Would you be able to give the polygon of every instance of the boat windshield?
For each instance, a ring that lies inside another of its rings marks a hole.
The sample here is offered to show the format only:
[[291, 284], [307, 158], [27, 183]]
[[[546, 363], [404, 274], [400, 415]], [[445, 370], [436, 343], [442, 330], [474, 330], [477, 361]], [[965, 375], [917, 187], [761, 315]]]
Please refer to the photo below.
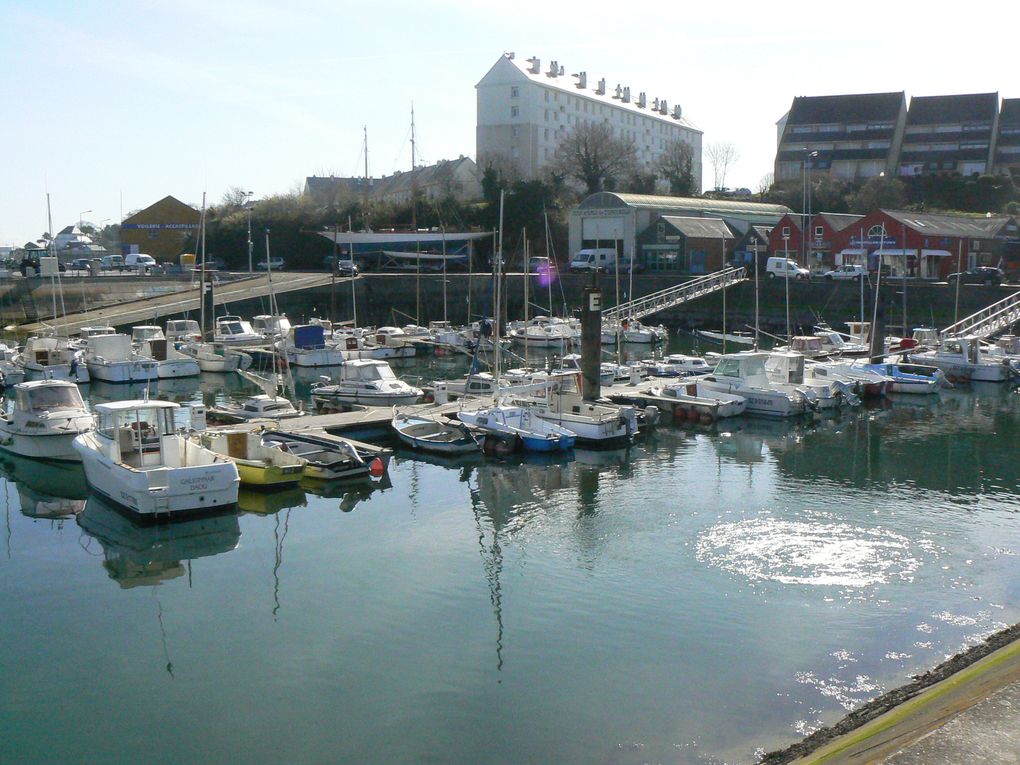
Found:
[[240, 323], [241, 322], [229, 322], [223, 323], [221, 322], [220, 328], [221, 334], [234, 335], [244, 334], [244, 331]]
[[392, 380], [397, 379], [391, 368], [387, 365], [371, 365], [360, 368], [358, 378], [363, 381]]
[[79, 391], [76, 387], [40, 387], [27, 391], [19, 391], [19, 394], [28, 394], [24, 399], [19, 395], [19, 401], [25, 409], [37, 412], [41, 412], [65, 409], [84, 409], [84, 404]]
[[139, 433], [143, 441], [154, 439], [158, 441], [159, 435], [166, 435], [174, 433], [174, 423], [171, 408], [142, 408], [100, 412], [100, 421], [97, 431], [101, 434], [114, 439], [119, 431], [133, 431]]

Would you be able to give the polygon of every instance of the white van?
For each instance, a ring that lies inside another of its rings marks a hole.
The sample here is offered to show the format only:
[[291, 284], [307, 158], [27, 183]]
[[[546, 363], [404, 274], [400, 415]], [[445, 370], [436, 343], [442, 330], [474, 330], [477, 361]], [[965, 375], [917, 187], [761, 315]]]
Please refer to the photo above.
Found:
[[783, 257], [769, 257], [766, 266], [766, 272], [767, 278], [773, 278], [777, 277], [795, 279], [806, 279], [810, 278], [810, 272], [806, 269], [798, 265], [796, 261]]
[[594, 248], [579, 250], [570, 262], [569, 269], [573, 271], [592, 271], [597, 269], [608, 270], [616, 265], [616, 250], [611, 248]]
[[125, 256], [124, 264], [127, 268], [147, 273], [157, 265], [155, 259], [151, 256], [147, 254], [134, 253], [130, 253]]

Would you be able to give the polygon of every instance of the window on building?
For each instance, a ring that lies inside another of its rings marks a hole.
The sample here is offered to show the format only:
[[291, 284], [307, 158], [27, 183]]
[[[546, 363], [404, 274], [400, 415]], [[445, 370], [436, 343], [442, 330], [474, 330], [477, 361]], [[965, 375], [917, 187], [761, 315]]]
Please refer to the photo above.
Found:
[[519, 116], [519, 107], [515, 106], [511, 106], [511, 118], [515, 118]]
[[824, 228], [821, 226], [815, 226], [815, 239], [821, 239], [824, 235]]
[[782, 228], [781, 236], [784, 238], [789, 238], [791, 235], [791, 231], [790, 227], [786, 226]]
[[518, 135], [519, 130], [518, 126], [513, 126], [512, 129], [511, 133], [513, 137], [517, 137]]
[[519, 88], [520, 87], [514, 86], [512, 87], [511, 88], [511, 98], [518, 98], [519, 96]]
[[868, 231], [868, 238], [881, 238], [885, 236], [885, 232], [884, 225], [879, 224], [871, 227]]
[[980, 250], [982, 244], [981, 240], [976, 239], [972, 239], [970, 243], [970, 250]]

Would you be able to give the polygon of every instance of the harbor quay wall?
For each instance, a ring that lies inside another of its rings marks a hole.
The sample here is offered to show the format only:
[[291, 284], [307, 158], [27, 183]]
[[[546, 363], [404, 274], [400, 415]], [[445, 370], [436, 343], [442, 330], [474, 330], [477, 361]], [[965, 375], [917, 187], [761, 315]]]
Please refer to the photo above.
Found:
[[[443, 275], [433, 274], [364, 274], [355, 283], [359, 324], [402, 325], [416, 320], [421, 324], [444, 319]], [[960, 286], [958, 309], [956, 289], [945, 284], [907, 280], [906, 287], [907, 327], [922, 326], [944, 327], [1007, 296], [1015, 287]], [[56, 302], [58, 312], [69, 314], [175, 292], [188, 287], [190, 278], [132, 277], [115, 278], [64, 278]], [[753, 279], [735, 286], [645, 318], [644, 322], [685, 329], [721, 328], [724, 305], [728, 330], [741, 330], [754, 323], [755, 288]], [[814, 280], [789, 283], [791, 323], [796, 331], [807, 330], [822, 318], [834, 325], [861, 316], [860, 290], [857, 283]], [[49, 279], [12, 279], [0, 285], [0, 312], [5, 326], [52, 318], [54, 292]], [[329, 285], [278, 295], [278, 306], [296, 322], [314, 316], [329, 317], [334, 304], [336, 320], [352, 319], [351, 281], [341, 279], [333, 290]], [[450, 274], [446, 276], [445, 316], [456, 325], [492, 313], [492, 278], [486, 275]], [[757, 289], [761, 328], [785, 335], [787, 284], [781, 279], [761, 279]], [[587, 274], [565, 274], [552, 284], [551, 297], [555, 313], [562, 316], [564, 303], [571, 311], [579, 306], [584, 286], [591, 281]], [[903, 282], [894, 278], [883, 283], [881, 308], [886, 326], [893, 333], [900, 331], [903, 313]], [[506, 316], [519, 319], [524, 313], [524, 274], [509, 274], [505, 279]], [[685, 279], [664, 275], [640, 274], [633, 277], [633, 295], [638, 297], [674, 286]], [[270, 311], [268, 296], [236, 300], [216, 311], [249, 316]], [[548, 312], [550, 289], [533, 276], [529, 285], [530, 316]], [[604, 308], [617, 304], [617, 284], [611, 275], [601, 275]], [[621, 302], [628, 300], [629, 278], [621, 274], [619, 293]], [[872, 317], [871, 299], [865, 288], [865, 318]], [[273, 277], [285, 282], [287, 271]]]

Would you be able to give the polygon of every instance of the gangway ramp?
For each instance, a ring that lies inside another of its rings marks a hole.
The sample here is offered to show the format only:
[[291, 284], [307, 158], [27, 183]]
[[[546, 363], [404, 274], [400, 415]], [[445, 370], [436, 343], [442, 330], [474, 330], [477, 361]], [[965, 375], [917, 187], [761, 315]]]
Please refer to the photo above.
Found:
[[663, 310], [669, 309], [689, 301], [735, 285], [746, 280], [745, 268], [734, 268], [730, 267], [703, 277], [696, 278], [663, 290], [625, 302], [602, 312], [603, 321], [611, 322], [623, 319], [639, 319]]
[[968, 336], [976, 336], [980, 338], [986, 338], [1004, 331], [1020, 320], [1020, 291], [1016, 291], [1005, 298], [960, 320], [939, 332], [941, 338]]
[[[198, 282], [194, 282], [173, 293], [138, 299], [123, 303], [60, 317], [55, 320], [35, 322], [18, 326], [18, 332], [30, 335], [54, 330], [59, 334], [74, 334], [84, 326], [97, 325], [117, 326], [143, 323], [162, 317], [200, 310], [200, 294]], [[214, 298], [217, 305], [267, 296], [270, 291], [270, 276], [266, 274], [217, 283], [214, 287]], [[285, 272], [272, 275], [272, 292], [279, 294], [330, 285], [332, 277], [330, 273]], [[337, 283], [347, 283], [351, 277], [337, 277]]]

